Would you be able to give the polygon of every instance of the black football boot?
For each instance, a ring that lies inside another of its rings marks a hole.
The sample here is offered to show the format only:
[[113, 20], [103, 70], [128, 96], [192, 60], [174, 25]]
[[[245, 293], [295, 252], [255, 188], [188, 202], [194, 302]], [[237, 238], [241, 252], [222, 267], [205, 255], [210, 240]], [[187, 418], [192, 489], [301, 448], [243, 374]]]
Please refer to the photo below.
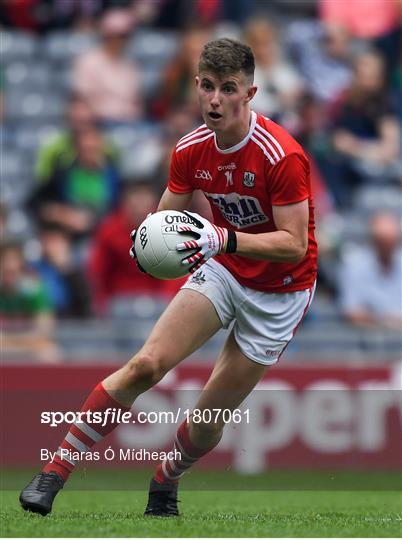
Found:
[[159, 483], [152, 478], [149, 489], [149, 497], [147, 506], [144, 515], [164, 517], [178, 516], [179, 514], [177, 504], [179, 502], [177, 498], [178, 483], [169, 482]]
[[63, 488], [64, 481], [56, 472], [44, 473], [43, 472], [36, 475], [21, 493], [19, 498], [22, 508], [27, 511], [38, 513], [44, 516], [51, 512], [53, 501], [58, 492]]

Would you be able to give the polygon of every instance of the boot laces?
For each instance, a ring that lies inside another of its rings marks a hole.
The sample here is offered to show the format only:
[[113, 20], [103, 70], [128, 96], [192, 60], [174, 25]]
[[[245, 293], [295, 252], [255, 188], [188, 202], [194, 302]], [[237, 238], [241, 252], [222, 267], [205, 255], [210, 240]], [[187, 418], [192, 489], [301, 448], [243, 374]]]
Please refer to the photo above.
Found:
[[55, 474], [47, 473], [43, 473], [41, 474], [40, 474], [37, 480], [37, 489], [40, 491], [48, 491], [52, 488], [57, 487], [57, 488], [61, 487], [58, 479]]

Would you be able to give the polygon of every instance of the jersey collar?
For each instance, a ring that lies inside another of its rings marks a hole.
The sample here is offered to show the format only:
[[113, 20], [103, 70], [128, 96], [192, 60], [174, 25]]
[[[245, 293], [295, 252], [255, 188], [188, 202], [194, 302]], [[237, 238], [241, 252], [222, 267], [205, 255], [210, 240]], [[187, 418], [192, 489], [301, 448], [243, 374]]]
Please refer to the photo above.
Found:
[[229, 148], [225, 149], [219, 149], [216, 138], [216, 134], [214, 132], [214, 139], [215, 147], [218, 152], [223, 154], [227, 154], [235, 152], [239, 150], [246, 145], [252, 134], [256, 125], [257, 117], [256, 113], [253, 111], [251, 111], [251, 118], [250, 127], [248, 133], [245, 138], [235, 145]]

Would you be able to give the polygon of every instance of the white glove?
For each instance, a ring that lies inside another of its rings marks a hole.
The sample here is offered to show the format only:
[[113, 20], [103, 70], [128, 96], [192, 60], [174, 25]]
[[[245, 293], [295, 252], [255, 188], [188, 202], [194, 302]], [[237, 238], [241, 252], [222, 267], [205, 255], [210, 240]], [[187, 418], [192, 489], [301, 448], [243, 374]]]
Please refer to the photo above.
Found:
[[[180, 226], [177, 232], [195, 235], [193, 240], [189, 240], [179, 244], [176, 247], [177, 251], [193, 251], [197, 248], [197, 252], [182, 260], [182, 265], [192, 265], [189, 272], [193, 273], [196, 270], [209, 259], [222, 252], [233, 253], [236, 251], [236, 236], [234, 232], [224, 228], [216, 226], [198, 214], [186, 211], [183, 212], [192, 220], [193, 224]], [[230, 250], [227, 248], [230, 243]]]

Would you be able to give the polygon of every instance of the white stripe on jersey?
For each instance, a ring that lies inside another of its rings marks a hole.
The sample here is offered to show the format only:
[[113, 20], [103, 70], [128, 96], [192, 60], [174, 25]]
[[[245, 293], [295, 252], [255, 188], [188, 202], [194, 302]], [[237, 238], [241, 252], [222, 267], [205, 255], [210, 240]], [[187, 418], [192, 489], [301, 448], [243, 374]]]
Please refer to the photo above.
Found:
[[214, 134], [215, 133], [211, 132], [209, 134], [203, 137], [197, 139], [191, 140], [188, 142], [179, 146], [176, 146], [176, 152], [178, 152], [191, 145], [202, 142], [214, 136]]
[[207, 129], [205, 129], [203, 130], [198, 132], [190, 136], [183, 137], [176, 145], [177, 147], [190, 141], [191, 140], [192, 140], [208, 133], [212, 133], [211, 130]]
[[275, 162], [279, 162], [280, 158], [274, 147], [271, 144], [266, 137], [263, 136], [259, 131], [255, 130], [254, 135], [258, 137], [264, 143], [267, 148], [273, 155]]
[[194, 135], [198, 132], [205, 129], [205, 128], [208, 129], [205, 123], [194, 130], [190, 132], [185, 135], [180, 139], [179, 138], [178, 144], [179, 144]]
[[278, 141], [272, 134], [267, 131], [261, 126], [258, 123], [256, 126], [261, 132], [261, 133], [265, 135], [274, 143], [278, 150], [280, 154], [280, 155], [282, 159], [285, 155], [285, 153], [282, 147]]
[[275, 165], [276, 163], [272, 157], [268, 152], [266, 147], [257, 139], [256, 139], [253, 134], [251, 137], [251, 140], [255, 142], [262, 150], [266, 157], [268, 158], [272, 165]]

